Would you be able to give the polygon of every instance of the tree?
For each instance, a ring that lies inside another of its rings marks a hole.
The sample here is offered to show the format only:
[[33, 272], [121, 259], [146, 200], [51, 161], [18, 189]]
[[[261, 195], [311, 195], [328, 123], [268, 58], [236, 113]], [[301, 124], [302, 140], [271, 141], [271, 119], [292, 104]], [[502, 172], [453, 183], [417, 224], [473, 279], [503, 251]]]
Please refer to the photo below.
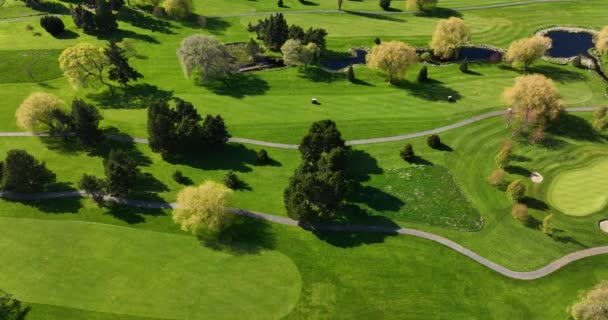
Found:
[[426, 65], [424, 65], [419, 72], [417, 79], [418, 82], [423, 82], [428, 80], [428, 69]]
[[502, 147], [496, 155], [495, 158], [496, 165], [500, 168], [504, 168], [508, 166], [510, 161], [512, 157], [512, 149]]
[[446, 60], [458, 57], [460, 48], [469, 42], [470, 38], [470, 31], [462, 19], [455, 17], [451, 17], [448, 19], [439, 21], [432, 37], [432, 40], [430, 46], [436, 56], [437, 56], [441, 59]]
[[27, 7], [35, 9], [39, 8], [42, 3], [42, 1], [40, 0], [21, 0], [26, 6]]
[[60, 68], [65, 76], [73, 87], [77, 89], [83, 87], [96, 87], [102, 84], [112, 87], [104, 81], [106, 67], [110, 64], [102, 49], [98, 48], [91, 44], [83, 42], [63, 50], [59, 57]]
[[155, 152], [159, 152], [164, 157], [166, 157], [172, 149], [172, 144], [175, 143], [175, 113], [170, 108], [167, 102], [163, 100], [157, 100], [148, 107], [147, 129], [148, 133], [148, 140], [150, 148]]
[[326, 39], [325, 39], [328, 34], [326, 30], [321, 28], [317, 28], [317, 29], [311, 27], [305, 32], [303, 41], [301, 42], [305, 45], [309, 45], [312, 43], [316, 44], [319, 48], [320, 50], [324, 50], [326, 45]]
[[552, 233], [552, 229], [551, 225], [553, 220], [553, 214], [550, 214], [545, 217], [544, 218], [541, 227], [542, 232], [545, 234], [549, 235]]
[[85, 10], [80, 3], [76, 8], [72, 8], [70, 9], [73, 20], [75, 25], [79, 28], [83, 29], [84, 32], [88, 34], [93, 34], [97, 33], [97, 23], [95, 15], [86, 9]]
[[40, 19], [40, 26], [46, 30], [47, 32], [53, 36], [57, 36], [61, 34], [65, 31], [65, 26], [62, 20], [59, 18], [55, 16], [45, 16]]
[[115, 11], [119, 11], [125, 5], [125, 1], [123, 0], [109, 0], [109, 3], [111, 10]]
[[210, 149], [220, 149], [226, 145], [229, 140], [230, 136], [225, 125], [224, 121], [220, 115], [215, 116], [207, 115], [204, 120], [202, 126], [202, 138], [206, 147]]
[[352, 83], [353, 82], [356, 80], [356, 75], [355, 77], [354, 69], [352, 65], [350, 65], [347, 69], [345, 75], [347, 80]]
[[608, 281], [604, 281], [585, 294], [581, 296], [580, 301], [573, 305], [570, 311], [572, 316], [576, 320], [603, 320], [608, 318]]
[[34, 92], [21, 103], [15, 114], [18, 126], [28, 131], [33, 132], [40, 129], [46, 130], [52, 134], [61, 133], [67, 124], [62, 122], [66, 120], [60, 115], [65, 113], [65, 103], [55, 95], [41, 92]]
[[258, 164], [264, 165], [269, 163], [270, 162], [270, 158], [266, 150], [265, 149], [261, 149], [256, 153], [256, 157]]
[[466, 58], [459, 66], [459, 70], [464, 73], [467, 73], [469, 71], [468, 68], [468, 61]]
[[379, 0], [379, 4], [382, 9], [386, 11], [387, 10], [389, 9], [391, 4], [391, 0]]
[[512, 206], [511, 212], [512, 216], [520, 222], [525, 223], [528, 221], [529, 217], [528, 208], [525, 204], [517, 203]]
[[438, 0], [407, 0], [406, 5], [407, 9], [412, 11], [417, 10], [422, 11], [427, 10], [433, 8], [437, 6]]
[[392, 84], [394, 80], [403, 78], [408, 68], [415, 64], [417, 61], [416, 49], [402, 42], [394, 41], [389, 42], [382, 42], [380, 45], [373, 47], [367, 56], [367, 63], [370, 68], [383, 72], [387, 75], [387, 81]]
[[400, 153], [400, 157], [405, 161], [410, 163], [414, 161], [415, 159], [415, 153], [411, 144], [406, 144]]
[[439, 136], [437, 135], [432, 135], [427, 138], [427, 145], [432, 148], [435, 149], [436, 149], [440, 148], [442, 144]]
[[54, 182], [56, 178], [55, 174], [48, 170], [44, 162], [40, 162], [24, 150], [14, 149], [8, 151], [5, 161], [2, 167], [1, 185], [3, 190], [21, 193], [25, 193], [42, 192], [47, 184]]
[[312, 42], [307, 45], [302, 45], [300, 40], [288, 39], [281, 48], [281, 52], [283, 53], [283, 60], [286, 65], [304, 65], [305, 69], [306, 69], [308, 65], [318, 57], [320, 53], [320, 49], [316, 44]]
[[21, 302], [12, 296], [0, 290], [0, 319], [7, 320], [25, 320], [30, 308], [22, 306]]
[[186, 77], [189, 77], [192, 72], [196, 71], [198, 77], [201, 82], [206, 83], [224, 79], [238, 72], [238, 66], [235, 59], [224, 45], [213, 37], [204, 35], [194, 35], [184, 39], [178, 51], [178, 55]]
[[228, 171], [224, 177], [224, 185], [230, 189], [235, 190], [237, 189], [240, 181], [239, 180], [236, 174], [232, 171]]
[[595, 46], [599, 53], [602, 54], [607, 54], [608, 52], [608, 26], [605, 26], [601, 31], [594, 36], [594, 40]]
[[200, 123], [202, 119], [198, 112], [192, 104], [176, 97], [176, 104], [174, 113], [175, 131], [173, 135], [175, 139], [172, 143], [178, 148], [184, 151], [194, 147], [202, 145], [204, 141], [203, 133], [203, 129]]
[[260, 47], [258, 43], [252, 38], [251, 37], [249, 41], [246, 45], [245, 48], [245, 52], [251, 61], [255, 61], [257, 56], [258, 55], [260, 51]]
[[95, 145], [99, 143], [103, 140], [103, 134], [99, 127], [99, 123], [103, 118], [95, 107], [79, 99], [75, 99], [72, 103], [71, 115], [73, 132], [78, 140], [85, 145]]
[[164, 7], [167, 14], [172, 17], [182, 19], [187, 17], [191, 15], [193, 11], [193, 5], [192, 0], [164, 0]]
[[519, 179], [510, 183], [507, 188], [507, 195], [510, 200], [514, 202], [517, 202], [523, 199], [525, 195], [526, 189], [525, 184]]
[[505, 60], [513, 66], [522, 66], [523, 70], [527, 70], [530, 65], [536, 60], [544, 56], [547, 50], [551, 48], [552, 44], [552, 40], [550, 38], [541, 36], [534, 36], [534, 37], [522, 39], [512, 42], [509, 47], [505, 56]]
[[552, 80], [538, 74], [520, 76], [516, 78], [514, 86], [506, 89], [503, 95], [504, 99], [511, 108], [522, 132], [527, 132], [530, 127], [544, 127], [551, 122], [557, 119], [564, 109], [564, 103], [559, 93]]
[[277, 2], [277, 6], [280, 8], [284, 7], [284, 5], [283, 0], [278, 0]]
[[342, 9], [343, 0], [337, 0], [338, 10], [341, 11]]
[[195, 187], [187, 187], [181, 190], [177, 196], [177, 208], [173, 210], [172, 216], [175, 223], [179, 224], [182, 230], [209, 237], [213, 237], [218, 235], [224, 230], [231, 225], [234, 216], [228, 211], [232, 201], [232, 191], [226, 187], [215, 182], [207, 181], [200, 185]]
[[131, 67], [128, 62], [128, 59], [125, 54], [126, 51], [118, 46], [115, 41], [110, 41], [107, 48], [103, 51], [111, 67], [110, 68], [108, 73], [109, 75], [109, 79], [115, 81], [119, 83], [123, 86], [127, 86], [130, 81], [136, 81], [144, 76]]
[[488, 178], [488, 183], [491, 185], [504, 190], [507, 186], [508, 185], [507, 174], [505, 170], [500, 168], [493, 171]]
[[123, 150], [111, 150], [107, 158], [103, 160], [105, 176], [106, 177], [105, 182], [106, 190], [110, 195], [120, 197], [126, 197], [134, 186], [135, 186], [136, 178], [139, 172], [136, 162]]
[[92, 175], [84, 174], [80, 180], [78, 184], [78, 188], [84, 191], [92, 197], [94, 201], [100, 205], [103, 203], [104, 198], [104, 194], [105, 184], [103, 180], [96, 177]]
[[598, 110], [594, 113], [592, 122], [592, 126], [594, 130], [597, 134], [601, 134], [605, 131], [608, 126], [608, 122], [607, 118], [608, 112], [608, 107], [604, 106], [598, 108]]
[[116, 17], [112, 11], [109, 3], [104, 0], [95, 0], [96, 4], [95, 9], [96, 15], [97, 29], [98, 33], [103, 35], [108, 34], [115, 32], [118, 28]]
[[340, 131], [339, 132], [334, 121], [330, 120], [323, 120], [313, 123], [307, 135], [303, 139], [299, 147], [299, 149], [302, 155], [302, 159], [306, 162], [315, 162], [320, 159], [322, 153], [330, 151], [335, 148], [345, 148], [345, 141], [342, 139]]
[[283, 14], [278, 13], [275, 15], [271, 15], [270, 17], [263, 20], [259, 20], [257, 25], [251, 26], [250, 30], [256, 32], [259, 39], [263, 40], [266, 47], [272, 51], [279, 51], [282, 46], [287, 40], [289, 37], [289, 28]]

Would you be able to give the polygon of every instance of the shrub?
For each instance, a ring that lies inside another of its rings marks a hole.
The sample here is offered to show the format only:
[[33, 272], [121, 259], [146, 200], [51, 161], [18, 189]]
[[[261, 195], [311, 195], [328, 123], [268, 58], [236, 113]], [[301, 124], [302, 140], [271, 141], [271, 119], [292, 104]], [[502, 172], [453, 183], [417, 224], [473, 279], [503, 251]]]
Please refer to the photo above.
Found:
[[468, 61], [466, 59], [460, 64], [459, 69], [462, 73], [468, 72]]
[[269, 156], [266, 150], [262, 149], [260, 149], [257, 153], [256, 155], [257, 161], [260, 164], [267, 164], [270, 160]]
[[378, 37], [377, 36], [374, 40], [374, 42], [377, 46], [378, 45], [381, 43], [381, 39]]
[[230, 171], [225, 175], [224, 180], [224, 185], [230, 189], [234, 190], [238, 188], [239, 180], [237, 176], [233, 171]]
[[541, 226], [541, 230], [544, 234], [549, 235], [552, 233], [552, 228], [551, 226], [553, 218], [553, 214], [549, 214], [544, 218]]
[[391, 0], [380, 0], [379, 3], [380, 7], [384, 10], [388, 10], [389, 9], [391, 4]]
[[277, 5], [279, 8], [285, 7], [284, 6], [283, 0], [278, 0]]
[[104, 199], [104, 181], [92, 175], [84, 174], [80, 180], [78, 184], [78, 188], [82, 190], [91, 195], [94, 201], [99, 204], [102, 204]]
[[488, 183], [493, 186], [503, 189], [507, 187], [508, 183], [507, 176], [507, 174], [505, 170], [499, 168], [493, 171], [488, 178]]
[[529, 218], [528, 208], [525, 204], [517, 203], [518, 204], [514, 204], [511, 210], [511, 213], [514, 218], [523, 223], [527, 222]]
[[176, 182], [181, 184], [183, 182], [184, 178], [183, 173], [179, 170], [175, 170], [172, 175], [173, 180]]
[[432, 59], [431, 53], [429, 52], [425, 52], [420, 55], [420, 59], [423, 61], [431, 61]]
[[516, 202], [520, 201], [525, 195], [526, 188], [524, 184], [521, 180], [518, 179], [510, 183], [507, 188], [507, 195], [508, 197], [511, 201]]
[[25, 29], [27, 30], [25, 31], [30, 31], [30, 32], [34, 30], [34, 27], [28, 24]]
[[352, 66], [353, 65], [349, 66], [346, 72], [346, 77], [349, 82], [353, 82], [355, 79], [355, 77], [354, 70]]
[[414, 147], [410, 144], [406, 144], [400, 154], [401, 158], [405, 161], [411, 163], [415, 158], [415, 154], [413, 148]]
[[582, 68], [584, 67], [582, 63], [582, 59], [580, 55], [578, 55], [572, 59], [572, 65], [577, 68]]
[[439, 136], [437, 135], [432, 135], [427, 138], [427, 145], [432, 148], [435, 149], [437, 149], [441, 147], [441, 141]]
[[45, 29], [48, 33], [54, 36], [58, 36], [59, 35], [65, 31], [65, 26], [62, 20], [59, 18], [55, 16], [45, 16], [40, 19], [40, 26]]
[[426, 65], [420, 69], [417, 79], [418, 82], [423, 82], [427, 80], [428, 80], [428, 69]]

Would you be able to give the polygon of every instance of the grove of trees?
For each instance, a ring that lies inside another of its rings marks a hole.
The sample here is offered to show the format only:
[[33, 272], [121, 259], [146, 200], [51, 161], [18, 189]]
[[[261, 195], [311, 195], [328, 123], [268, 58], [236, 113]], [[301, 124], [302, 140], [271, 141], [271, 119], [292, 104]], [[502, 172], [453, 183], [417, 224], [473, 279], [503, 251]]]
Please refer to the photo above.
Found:
[[451, 17], [448, 19], [439, 21], [433, 34], [430, 46], [436, 56], [443, 60], [446, 60], [458, 57], [460, 48], [469, 42], [470, 38], [470, 31], [462, 19], [455, 17]]
[[525, 71], [536, 60], [544, 56], [547, 50], [551, 48], [552, 44], [552, 40], [549, 37], [535, 36], [534, 37], [522, 39], [512, 42], [509, 47], [505, 56], [505, 60], [513, 66], [521, 66]]
[[417, 57], [415, 48], [405, 43], [397, 41], [390, 41], [388, 42], [384, 42], [372, 48], [366, 57], [368, 66], [372, 69], [380, 71], [386, 74], [388, 83], [392, 83], [396, 80], [402, 79], [405, 75], [407, 70], [417, 62]]
[[285, 42], [281, 48], [281, 51], [283, 55], [283, 60], [286, 65], [303, 65], [305, 70], [309, 64], [315, 61], [319, 57], [320, 53], [320, 49], [318, 45], [312, 42], [307, 45], [302, 45], [300, 40], [289, 39]]
[[321, 50], [325, 49], [327, 32], [323, 29], [316, 29], [311, 27], [305, 31], [302, 27], [295, 25], [289, 27], [282, 13], [278, 13], [262, 20], [259, 20], [256, 25], [249, 25], [247, 29], [251, 32], [256, 32], [258, 39], [262, 40], [267, 48], [272, 51], [280, 51], [282, 47], [288, 39], [299, 40], [302, 45], [307, 45], [312, 42], [316, 44]]
[[55, 182], [56, 178], [55, 174], [46, 168], [45, 163], [37, 160], [31, 155], [24, 150], [14, 149], [8, 151], [5, 161], [0, 164], [1, 170], [0, 183], [2, 190], [23, 193], [27, 193], [42, 192], [47, 184]]

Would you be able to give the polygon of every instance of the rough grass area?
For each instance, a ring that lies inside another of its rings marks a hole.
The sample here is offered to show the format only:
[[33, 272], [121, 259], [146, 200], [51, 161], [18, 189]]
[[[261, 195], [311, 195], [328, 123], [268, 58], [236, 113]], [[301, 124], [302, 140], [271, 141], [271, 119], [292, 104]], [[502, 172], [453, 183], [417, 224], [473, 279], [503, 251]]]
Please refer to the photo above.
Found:
[[[397, 211], [381, 211], [389, 218], [411, 222], [415, 222], [465, 231], [479, 230], [483, 226], [483, 221], [479, 213], [471, 204], [465, 196], [447, 168], [436, 165], [431, 166], [422, 165], [406, 168], [388, 170], [373, 184], [401, 201], [402, 205]], [[382, 202], [385, 199], [377, 199]]]
[[51, 49], [41, 49], [39, 50], [1, 50], [0, 53], [0, 83], [17, 83], [40, 82], [61, 77], [62, 75], [61, 70], [59, 69], [57, 60], [61, 50]]

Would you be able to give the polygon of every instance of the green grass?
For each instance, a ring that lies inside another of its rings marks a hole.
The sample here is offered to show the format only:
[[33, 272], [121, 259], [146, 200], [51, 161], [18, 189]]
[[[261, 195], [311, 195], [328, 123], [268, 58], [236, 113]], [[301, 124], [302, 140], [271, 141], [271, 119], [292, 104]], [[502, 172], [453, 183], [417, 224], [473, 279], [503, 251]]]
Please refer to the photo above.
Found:
[[108, 225], [62, 221], [50, 221], [2, 218], [1, 258], [2, 262], [0, 281], [4, 289], [27, 301], [94, 311], [161, 318], [184, 319], [198, 318], [202, 315], [213, 315], [216, 319], [254, 318], [259, 319], [280, 318], [289, 313], [298, 300], [301, 284], [298, 270], [291, 260], [278, 252], [261, 251], [256, 254], [235, 255], [202, 247], [195, 237], [147, 231], [140, 231]]
[[63, 76], [57, 62], [61, 50], [52, 49], [50, 50], [34, 50], [12, 51], [0, 51], [0, 73], [4, 75], [0, 79], [0, 83], [6, 83], [41, 82], [61, 77]]

